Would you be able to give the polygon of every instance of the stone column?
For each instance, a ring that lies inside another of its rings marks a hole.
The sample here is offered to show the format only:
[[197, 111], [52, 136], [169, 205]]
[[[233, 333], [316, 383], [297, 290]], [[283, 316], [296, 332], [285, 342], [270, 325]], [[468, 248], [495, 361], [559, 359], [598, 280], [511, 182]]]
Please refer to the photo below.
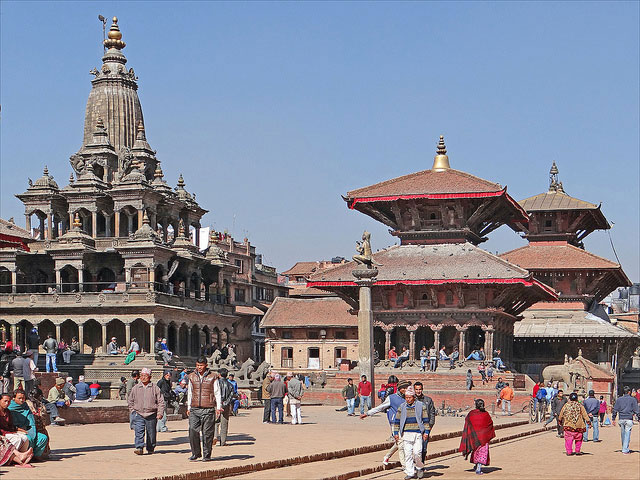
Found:
[[393, 329], [393, 327], [389, 328], [383, 328], [383, 329], [385, 333], [385, 349], [384, 356], [385, 360], [389, 360], [389, 353], [391, 346], [391, 333]]
[[200, 228], [197, 226], [196, 225], [194, 232], [195, 243], [198, 248], [199, 248], [200, 244]]
[[415, 341], [415, 333], [418, 327], [418, 325], [409, 325], [405, 328], [409, 331], [409, 353], [410, 351], [409, 357], [411, 360], [415, 360], [415, 354], [416, 350]]
[[47, 237], [49, 240], [53, 239], [53, 212], [49, 211], [47, 215]]
[[[61, 325], [59, 324], [55, 324], [55, 330], [56, 340], [59, 341], [60, 341], [61, 337]], [[69, 338], [68, 340], [70, 340]]]
[[97, 212], [93, 211], [92, 213], [91, 211], [92, 227], [92, 238], [97, 238]]
[[45, 218], [43, 217], [38, 219], [40, 220], [40, 230], [39, 239], [44, 240], [45, 238]]
[[439, 350], [439, 333], [442, 328], [442, 326], [436, 325], [431, 325], [430, 327], [434, 333], [434, 347], [438, 352]]
[[69, 229], [73, 228], [74, 219], [74, 215], [73, 212], [70, 212], [69, 215]]
[[165, 218], [162, 223], [163, 231], [163, 241], [165, 244], [168, 240], [168, 224], [169, 226], [167, 219]]
[[373, 315], [372, 308], [371, 287], [375, 283], [378, 270], [374, 268], [358, 268], [351, 273], [356, 277], [356, 283], [359, 287], [358, 333], [358, 348], [359, 372], [360, 376], [366, 375], [372, 386], [371, 404], [374, 405], [376, 396], [374, 364], [372, 359], [374, 334], [373, 331]]
[[119, 237], [120, 235], [120, 226], [121, 212], [119, 211], [115, 211], [117, 212], [114, 212], [115, 217], [114, 226], [115, 233], [114, 237]]
[[15, 324], [11, 324], [11, 340], [12, 340], [14, 344], [14, 349], [16, 345], [19, 345], [17, 337], [17, 325]]
[[31, 215], [29, 214], [25, 214], [25, 229], [31, 234], [32, 227], [31, 226]]
[[78, 282], [79, 292], [83, 292], [84, 290], [84, 286], [83, 284], [84, 280], [83, 269], [82, 267], [84, 266], [80, 266], [80, 268], [78, 268]]
[[139, 229], [142, 227], [143, 223], [144, 209], [139, 209], [138, 212], [138, 219], [137, 217], [138, 222], [137, 229]]
[[492, 360], [492, 354], [493, 338], [494, 330], [491, 326], [485, 327], [483, 325], [483, 329], [485, 332], [485, 345], [484, 343], [485, 356], [488, 361]]
[[105, 237], [110, 237], [112, 236], [111, 227], [111, 217], [114, 215], [105, 215]]
[[101, 324], [102, 340], [102, 346], [103, 354], [106, 353], [107, 349], [107, 325], [105, 324]]
[[125, 282], [128, 288], [131, 282], [131, 268], [125, 268]]
[[125, 347], [128, 348], [131, 342], [131, 327], [130, 323], [126, 323], [125, 326]]
[[458, 328], [459, 334], [460, 335], [459, 340], [459, 347], [460, 360], [462, 360], [466, 357], [465, 352], [465, 346], [466, 334], [467, 328], [461, 327], [462, 328]]
[[127, 217], [127, 236], [132, 233], [133, 233], [133, 218], [131, 215], [127, 214], [125, 214]]
[[15, 270], [11, 271], [11, 290], [13, 294], [17, 293], [17, 270], [13, 269]]
[[155, 343], [156, 339], [155, 334], [155, 324], [150, 324], [150, 352], [151, 354], [155, 354]]
[[78, 341], [80, 345], [80, 354], [84, 354], [84, 324], [79, 322], [78, 327]]
[[150, 291], [154, 291], [155, 287], [155, 269], [153, 268], [149, 268], [149, 276], [148, 274], [149, 282], [149, 286], [148, 286]]
[[192, 355], [192, 341], [191, 334], [191, 330], [190, 326], [187, 330], [187, 353], [186, 351], [187, 356], [191, 357]]
[[173, 352], [177, 355], [182, 355], [183, 353], [181, 349], [180, 336], [180, 330], [179, 325], [176, 325], [175, 332], [176, 330], [176, 339], [175, 352]]
[[60, 293], [62, 292], [62, 284], [61, 273], [60, 269], [55, 269], [56, 287], [56, 291]]

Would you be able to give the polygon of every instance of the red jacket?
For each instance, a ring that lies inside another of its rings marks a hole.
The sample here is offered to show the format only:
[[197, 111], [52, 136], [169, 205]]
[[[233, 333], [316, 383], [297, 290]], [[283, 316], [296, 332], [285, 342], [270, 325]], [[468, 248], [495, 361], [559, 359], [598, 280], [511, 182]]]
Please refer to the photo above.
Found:
[[536, 383], [534, 387], [533, 388], [532, 398], [536, 398], [537, 393], [540, 387], [539, 384]]
[[358, 386], [357, 390], [359, 395], [364, 396], [370, 396], [372, 392], [372, 386], [371, 382], [367, 381], [363, 382], [361, 381], [358, 385]]

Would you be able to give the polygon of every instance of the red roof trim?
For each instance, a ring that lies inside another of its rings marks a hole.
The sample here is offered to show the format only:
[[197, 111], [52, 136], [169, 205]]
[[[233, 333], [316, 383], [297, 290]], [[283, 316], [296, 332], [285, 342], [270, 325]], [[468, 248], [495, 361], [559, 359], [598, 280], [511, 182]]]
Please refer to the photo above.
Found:
[[[432, 280], [387, 280], [377, 281], [374, 285], [390, 286], [399, 284], [408, 285], [439, 285], [455, 283], [474, 284], [521, 284], [527, 287], [536, 286], [540, 288], [553, 297], [557, 299], [557, 294], [553, 290], [542, 283], [534, 279], [518, 278], [512, 279], [454, 279]], [[329, 287], [350, 286], [357, 287], [356, 281], [316, 281], [314, 282], [307, 282], [307, 287]]]
[[495, 192], [484, 192], [454, 193], [432, 194], [417, 194], [399, 195], [376, 197], [357, 197], [348, 201], [348, 206], [350, 209], [354, 209], [356, 203], [386, 202], [399, 200], [422, 199], [442, 199], [465, 198], [475, 198], [496, 197], [504, 194], [506, 190], [505, 189]]
[[28, 245], [24, 238], [0, 233], [0, 242], [5, 242], [14, 245], [19, 248], [27, 252], [31, 252]]

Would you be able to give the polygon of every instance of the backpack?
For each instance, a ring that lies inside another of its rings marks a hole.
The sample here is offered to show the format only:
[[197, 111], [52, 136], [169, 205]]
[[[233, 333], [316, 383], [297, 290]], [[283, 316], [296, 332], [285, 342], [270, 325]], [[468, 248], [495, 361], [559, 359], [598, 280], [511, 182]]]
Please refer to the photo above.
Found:
[[232, 386], [225, 378], [218, 379], [220, 390], [222, 405], [224, 407], [228, 406], [235, 400], [236, 396]]
[[546, 400], [546, 389], [540, 388], [537, 393], [536, 395], [536, 399], [539, 400]]

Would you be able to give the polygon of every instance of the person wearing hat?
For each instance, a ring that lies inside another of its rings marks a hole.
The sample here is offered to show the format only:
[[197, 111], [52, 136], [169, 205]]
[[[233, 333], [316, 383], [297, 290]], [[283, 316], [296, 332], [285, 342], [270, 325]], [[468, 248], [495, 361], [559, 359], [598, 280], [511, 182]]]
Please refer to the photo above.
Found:
[[133, 387], [128, 397], [128, 405], [135, 434], [134, 454], [142, 456], [145, 445], [145, 432], [146, 434], [146, 446], [148, 455], [154, 453], [156, 445], [156, 435], [157, 421], [164, 417], [165, 409], [165, 403], [161, 392], [157, 385], [151, 382], [151, 370], [147, 368], [143, 368], [140, 373], [140, 382]]
[[423, 464], [421, 459], [422, 455], [423, 441], [427, 440], [429, 435], [430, 429], [428, 418], [424, 422], [422, 417], [424, 404], [416, 400], [414, 388], [410, 386], [405, 389], [405, 400], [398, 409], [394, 418], [393, 427], [393, 435], [396, 442], [402, 441], [404, 451], [405, 465], [404, 471], [406, 475], [405, 480], [413, 479], [417, 472], [417, 478], [423, 478]]
[[[389, 395], [385, 398], [384, 402], [377, 406], [360, 415], [361, 419], [371, 416], [383, 411], [387, 412], [387, 418], [393, 434], [393, 425], [394, 419], [399, 408], [405, 400], [404, 398], [406, 390], [412, 383], [407, 380], [401, 380], [397, 385], [397, 392]], [[399, 437], [394, 444], [383, 458], [383, 465], [387, 466], [392, 455], [397, 451], [402, 467], [405, 468], [405, 460], [404, 447], [402, 437]]]
[[117, 355], [119, 352], [119, 348], [117, 342], [116, 337], [112, 337], [110, 342], [107, 346], [107, 354], [113, 355]]
[[34, 372], [38, 369], [33, 359], [34, 352], [31, 350], [26, 350], [23, 355], [24, 359], [23, 366], [23, 374], [25, 386], [25, 391], [28, 395], [34, 387], [35, 383], [35, 377]]
[[49, 413], [52, 426], [53, 425], [58, 425], [64, 422], [63, 418], [59, 417], [58, 408], [69, 406], [70, 402], [66, 396], [63, 389], [65, 384], [65, 379], [61, 377], [57, 377], [55, 383], [55, 384], [49, 391], [45, 402], [43, 402], [48, 413]]
[[[591, 421], [593, 429], [593, 442], [600, 442], [599, 437], [599, 419], [598, 415], [600, 406], [600, 402], [596, 399], [594, 390], [589, 390], [587, 398], [583, 400], [583, 405]], [[583, 435], [583, 441], [588, 442], [589, 426], [588, 424], [585, 431]]]

